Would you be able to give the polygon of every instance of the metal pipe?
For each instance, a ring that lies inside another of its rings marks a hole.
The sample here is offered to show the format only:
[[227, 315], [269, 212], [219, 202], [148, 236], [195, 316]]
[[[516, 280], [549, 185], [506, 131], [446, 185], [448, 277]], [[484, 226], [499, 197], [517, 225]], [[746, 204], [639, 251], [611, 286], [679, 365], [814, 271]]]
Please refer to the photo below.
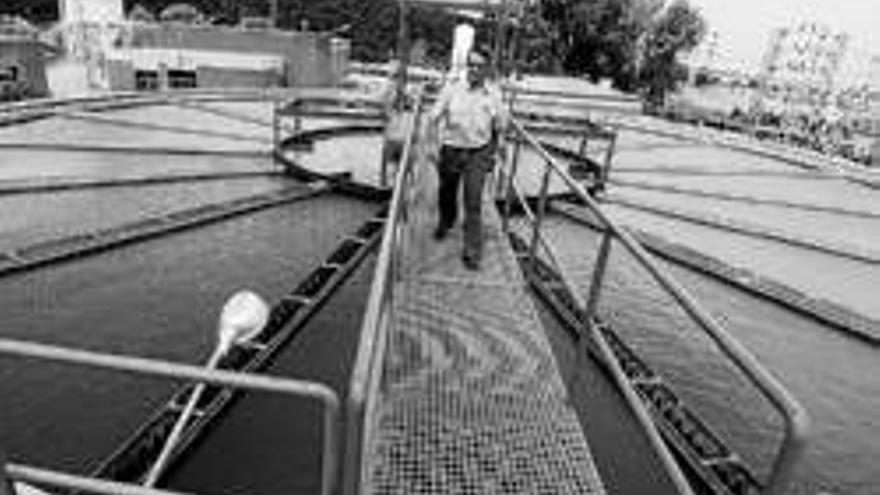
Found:
[[[0, 338], [0, 354], [4, 354], [137, 374], [206, 383], [221, 386], [308, 397], [324, 403], [325, 424], [333, 424], [333, 428], [325, 431], [325, 446], [332, 446], [331, 450], [324, 452], [325, 476], [330, 470], [326, 465], [335, 466], [338, 455], [336, 441], [337, 418], [340, 405], [338, 396], [332, 389], [323, 383], [219, 370], [207, 370], [200, 367], [166, 361], [68, 348], [57, 346], [11, 339]], [[331, 495], [335, 488], [335, 476], [322, 479], [322, 494]]]
[[16, 495], [16, 490], [12, 480], [8, 477], [6, 466], [8, 465], [7, 458], [4, 451], [0, 449], [0, 495]]
[[[168, 436], [159, 455], [153, 465], [148, 472], [144, 480], [143, 485], [149, 487], [155, 486], [156, 482], [163, 473], [167, 464], [171, 460], [171, 455], [177, 445], [180, 438], [184, 431], [187, 422], [191, 417], [200, 398], [205, 388], [204, 383], [198, 383], [193, 390], [183, 410], [179, 416]], [[224, 349], [218, 346], [214, 351], [205, 367], [207, 369], [214, 369], [224, 354]]]
[[538, 201], [538, 207], [535, 221], [533, 225], [533, 232], [530, 250], [530, 257], [534, 260], [536, 252], [540, 230], [546, 212], [547, 194], [548, 193], [551, 170], [549, 162], [545, 162], [545, 171], [542, 180], [542, 184]]
[[671, 477], [673, 483], [680, 494], [687, 495], [693, 495], [693, 491], [659, 432], [648, 412], [629, 382], [620, 364], [615, 357], [606, 340], [592, 320], [588, 320], [587, 325], [605, 360], [631, 408], [648, 436], [649, 440], [657, 451], [664, 466]]
[[[550, 245], [548, 244], [543, 235], [539, 235], [539, 242], [547, 256], [552, 267], [558, 272], [560, 272], [560, 265]], [[513, 186], [516, 197], [522, 206], [526, 216], [530, 223], [533, 224], [536, 217], [530, 206], [528, 204], [524, 196], [516, 185]]]
[[593, 317], [595, 316], [607, 266], [612, 243], [612, 237], [611, 233], [606, 231], [602, 238], [596, 260], [594, 263], [594, 268], [588, 295], [587, 300], [586, 313], [588, 321], [592, 321]]
[[151, 488], [142, 486], [75, 475], [21, 464], [8, 464], [5, 469], [9, 477], [19, 481], [41, 485], [45, 485], [93, 494], [110, 495], [188, 495], [182, 492]]
[[613, 158], [616, 148], [617, 136], [616, 130], [612, 135], [610, 143], [606, 149], [606, 153], [604, 163], [604, 167], [602, 171], [602, 177], [601, 184], [606, 185], [609, 180], [612, 162]]
[[578, 155], [582, 157], [586, 157], [586, 153], [588, 149], [589, 139], [588, 140], [589, 134], [589, 129], [585, 130], [585, 131], [579, 146], [579, 150]]
[[593, 214], [624, 246], [628, 251], [677, 302], [685, 311], [712, 340], [786, 420], [786, 433], [767, 485], [766, 493], [781, 493], [788, 484], [794, 465], [800, 458], [804, 451], [809, 430], [809, 417], [801, 404], [795, 400], [784, 386], [757, 361], [755, 357], [721, 327], [696, 301], [683, 287], [651, 260], [644, 248], [626, 231], [611, 221], [584, 189], [582, 185], [573, 179], [563, 168], [518, 121], [512, 119], [512, 125], [548, 164], [552, 167], [578, 198], [586, 204]]
[[502, 227], [504, 232], [507, 232], [509, 228], [509, 218], [512, 214], [512, 193], [514, 189], [514, 178], [517, 174], [520, 154], [521, 143], [519, 139], [516, 139], [511, 161], [511, 167], [507, 181], [507, 185], [505, 197], [505, 205]]
[[278, 149], [280, 141], [280, 119], [278, 114], [278, 110], [279, 104], [277, 100], [273, 100], [272, 109], [272, 120], [271, 124], [272, 128], [272, 143], [273, 149]]

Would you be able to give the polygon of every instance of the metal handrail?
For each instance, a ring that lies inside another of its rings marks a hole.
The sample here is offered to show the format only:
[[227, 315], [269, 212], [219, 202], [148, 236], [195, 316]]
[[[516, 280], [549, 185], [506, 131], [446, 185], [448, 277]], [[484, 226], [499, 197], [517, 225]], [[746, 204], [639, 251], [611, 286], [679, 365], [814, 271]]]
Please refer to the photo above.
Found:
[[6, 465], [6, 473], [11, 479], [41, 486], [45, 486], [101, 495], [189, 495], [182, 492], [165, 490], [126, 483], [105, 480], [25, 465], [11, 463]]
[[[756, 358], [724, 329], [707, 311], [703, 309], [691, 294], [652, 260], [640, 243], [608, 217], [586, 191], [584, 187], [569, 175], [558, 161], [515, 119], [511, 119], [511, 126], [544, 161], [548, 174], [552, 170], [604, 226], [606, 235], [618, 239], [632, 256], [642, 265], [666, 292], [670, 294], [704, 333], [708, 335], [724, 353], [785, 419], [785, 434], [765, 485], [764, 493], [781, 494], [791, 479], [794, 466], [804, 452], [809, 431], [809, 418], [804, 408], [776, 378], [758, 362]], [[590, 293], [592, 298], [598, 298], [598, 289], [607, 259], [607, 255], [596, 262], [602, 264], [595, 269], [601, 276], [594, 278]], [[601, 335], [596, 331], [596, 336], [603, 351], [611, 352]], [[588, 308], [596, 308], [596, 301], [587, 301]], [[547, 191], [545, 186], [542, 190], [542, 201], [546, 200]], [[513, 183], [513, 173], [509, 183]], [[536, 229], [535, 235], [541, 235]]]
[[[328, 495], [334, 494], [338, 459], [338, 437], [340, 401], [335, 391], [324, 383], [221, 370], [209, 370], [196, 366], [153, 359], [76, 349], [14, 339], [0, 338], [0, 354], [36, 359], [113, 371], [205, 383], [218, 386], [305, 397], [320, 401], [324, 406], [324, 428], [321, 494]], [[45, 483], [70, 489], [106, 493], [157, 495], [172, 493], [164, 490], [149, 490], [139, 486], [75, 476], [28, 466], [10, 465], [5, 468], [13, 478], [32, 483]], [[124, 486], [125, 490], [114, 490]]]
[[357, 355], [354, 363], [346, 406], [346, 425], [345, 458], [343, 466], [343, 493], [353, 495], [358, 493], [364, 481], [366, 463], [363, 447], [368, 444], [367, 436], [371, 434], [370, 424], [380, 379], [391, 316], [393, 288], [398, 272], [402, 229], [407, 220], [410, 197], [410, 184], [413, 177], [413, 150], [425, 97], [420, 91], [417, 96], [395, 180], [387, 217], [362, 326]]

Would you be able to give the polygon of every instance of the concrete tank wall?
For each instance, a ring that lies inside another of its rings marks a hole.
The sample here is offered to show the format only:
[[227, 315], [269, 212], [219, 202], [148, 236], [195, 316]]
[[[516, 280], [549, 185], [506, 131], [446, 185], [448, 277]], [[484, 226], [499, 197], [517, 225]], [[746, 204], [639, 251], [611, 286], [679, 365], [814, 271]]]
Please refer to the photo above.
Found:
[[277, 55], [285, 60], [285, 85], [294, 87], [309, 86], [325, 86], [338, 84], [347, 69], [349, 50], [340, 47], [340, 42], [331, 42], [331, 38], [320, 33], [291, 32], [276, 30], [251, 30], [214, 26], [164, 25], [135, 25], [130, 37], [130, 48], [159, 48]]
[[0, 35], [0, 68], [16, 67], [16, 81], [3, 83], [0, 91], [7, 93], [6, 97], [36, 97], [45, 96], [49, 93], [43, 49], [36, 39], [17, 36], [6, 36]]

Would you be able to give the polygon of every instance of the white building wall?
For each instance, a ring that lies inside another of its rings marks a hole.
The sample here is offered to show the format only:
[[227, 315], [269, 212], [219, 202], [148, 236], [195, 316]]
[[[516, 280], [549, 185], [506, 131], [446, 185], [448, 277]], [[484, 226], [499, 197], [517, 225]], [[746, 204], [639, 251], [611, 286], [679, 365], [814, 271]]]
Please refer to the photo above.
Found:
[[475, 35], [475, 28], [470, 24], [464, 23], [456, 26], [454, 32], [452, 56], [450, 63], [450, 73], [453, 78], [461, 78], [466, 71], [467, 57], [473, 46]]
[[869, 81], [868, 81], [870, 90], [874, 92], [880, 92], [880, 55], [875, 55], [870, 58], [869, 73]]
[[61, 23], [97, 23], [101, 24], [114, 23], [121, 23], [124, 19], [123, 0], [59, 0]]
[[840, 66], [846, 52], [849, 40], [847, 34], [834, 32], [826, 26], [814, 23], [804, 23], [792, 28], [774, 29], [763, 61], [762, 74], [765, 104], [772, 102], [796, 113], [810, 112], [829, 104], [835, 90], [835, 85]]

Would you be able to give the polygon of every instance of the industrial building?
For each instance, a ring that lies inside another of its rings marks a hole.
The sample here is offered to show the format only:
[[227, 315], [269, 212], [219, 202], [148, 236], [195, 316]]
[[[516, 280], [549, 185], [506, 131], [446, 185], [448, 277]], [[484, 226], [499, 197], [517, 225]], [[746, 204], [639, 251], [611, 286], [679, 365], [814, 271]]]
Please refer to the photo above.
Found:
[[0, 23], [0, 101], [7, 101], [48, 95], [48, 87], [45, 67], [47, 55], [47, 47], [39, 41], [37, 34], [22, 24], [20, 20], [13, 18], [1, 18]]

